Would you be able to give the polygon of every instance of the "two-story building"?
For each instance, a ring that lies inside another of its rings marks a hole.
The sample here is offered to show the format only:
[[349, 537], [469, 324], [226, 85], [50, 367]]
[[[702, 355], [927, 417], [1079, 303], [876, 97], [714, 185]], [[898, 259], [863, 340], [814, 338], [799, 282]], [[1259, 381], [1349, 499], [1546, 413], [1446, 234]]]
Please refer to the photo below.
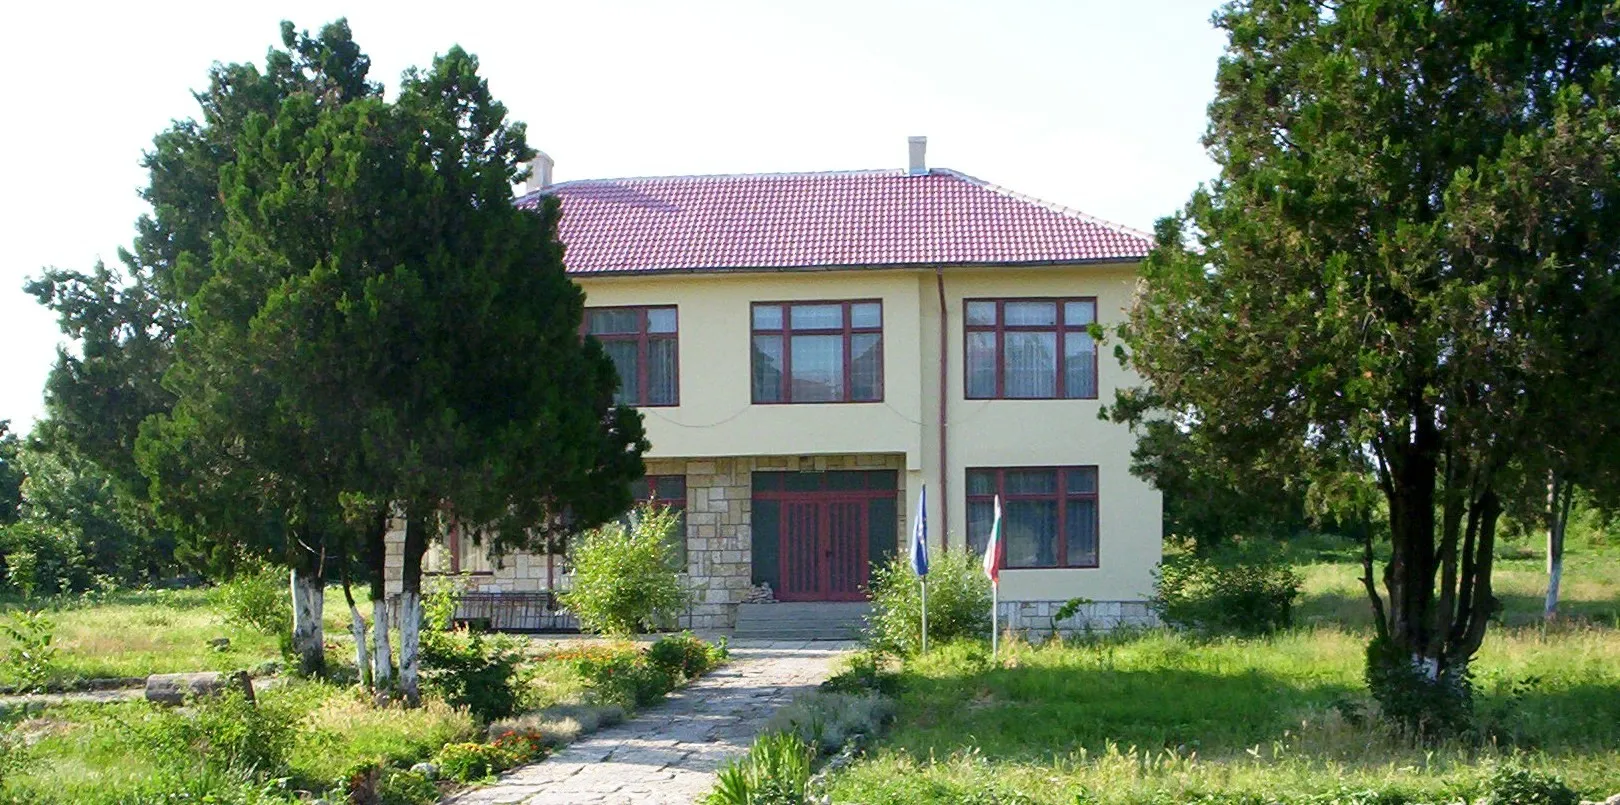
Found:
[[[1007, 561], [1000, 588], [1003, 624], [1045, 630], [1053, 610], [1072, 597], [1092, 600], [1068, 626], [1148, 622], [1153, 570], [1161, 557], [1161, 502], [1158, 492], [1129, 472], [1132, 434], [1098, 418], [1099, 405], [1135, 379], [1098, 351], [1091, 329], [1123, 320], [1149, 236], [949, 170], [926, 167], [923, 138], [913, 138], [908, 169], [811, 173], [656, 177], [551, 183], [551, 159], [541, 155], [522, 206], [548, 195], [560, 198], [567, 268], [587, 294], [586, 328], [604, 344], [621, 373], [623, 399], [639, 408], [652, 446], [636, 494], [684, 508], [685, 562], [694, 603], [683, 624], [702, 629], [729, 629], [744, 601], [861, 602], [872, 566], [903, 550], [921, 486], [925, 485], [934, 551], [983, 550], [995, 494], [1002, 497]], [[457, 573], [482, 600], [567, 587], [562, 556], [486, 556], [473, 541], [453, 535], [428, 555], [428, 570]]]

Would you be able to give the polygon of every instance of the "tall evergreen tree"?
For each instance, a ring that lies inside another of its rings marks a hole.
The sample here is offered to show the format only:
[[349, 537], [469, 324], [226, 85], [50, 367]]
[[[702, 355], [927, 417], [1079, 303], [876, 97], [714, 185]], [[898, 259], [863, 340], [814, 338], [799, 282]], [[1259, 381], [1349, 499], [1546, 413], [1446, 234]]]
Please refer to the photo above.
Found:
[[1211, 446], [1232, 463], [1330, 480], [1371, 462], [1388, 511], [1392, 551], [1379, 586], [1368, 541], [1364, 587], [1378, 620], [1367, 675], [1386, 712], [1426, 728], [1451, 725], [1468, 714], [1468, 668], [1497, 606], [1490, 584], [1495, 532], [1506, 491], [1521, 486], [1520, 473], [1545, 480], [1549, 461], [1579, 465], [1614, 446], [1620, 427], [1620, 341], [1611, 335], [1620, 307], [1620, 120], [1614, 77], [1620, 21], [1612, 3], [1595, 0], [1417, 2], [1413, 0], [1239, 0], [1221, 8], [1214, 22], [1229, 34], [1205, 141], [1221, 175], [1196, 192], [1182, 214], [1159, 223], [1156, 249], [1144, 265], [1144, 287], [1124, 334], [1130, 362], [1152, 389], [1125, 394], [1121, 411], [1137, 410], [1144, 395], [1204, 422]]
[[[277, 489], [295, 532], [348, 505], [372, 531], [343, 549], [372, 557], [374, 581], [380, 581], [384, 510], [399, 512], [406, 521], [404, 589], [399, 601], [401, 688], [415, 698], [421, 559], [438, 512], [448, 507], [464, 521], [495, 526], [503, 545], [524, 544], [533, 526], [598, 523], [628, 506], [628, 482], [641, 473], [642, 430], [638, 413], [611, 404], [617, 376], [598, 344], [579, 337], [584, 295], [564, 274], [555, 203], [537, 212], [515, 208], [510, 193], [533, 153], [477, 72], [477, 60], [458, 48], [435, 60], [431, 70], [407, 73], [396, 104], [373, 98], [329, 104], [318, 93], [293, 93], [271, 114], [250, 115], [238, 136], [236, 157], [220, 173], [224, 216], [210, 274], [186, 300], [189, 323], [168, 376], [180, 399], [171, 416], [153, 421], [142, 438], [142, 452], [157, 472], [170, 460], [182, 482], [197, 451], [238, 461], [254, 484]], [[374, 657], [379, 684], [387, 679], [388, 646], [380, 642]], [[386, 641], [387, 601], [376, 595], [377, 637]]]
[[[189, 326], [188, 299], [214, 272], [213, 251], [225, 219], [219, 183], [222, 170], [236, 159], [236, 140], [250, 116], [274, 116], [284, 99], [298, 93], [317, 94], [330, 104], [377, 96], [382, 88], [366, 80], [370, 62], [354, 43], [346, 24], [339, 20], [314, 36], [282, 26], [282, 49], [270, 51], [263, 70], [250, 64], [222, 64], [211, 69], [208, 89], [194, 94], [202, 112], [197, 119], [181, 121], [157, 136], [144, 161], [150, 180], [141, 195], [153, 208], [138, 221], [134, 248], [121, 252], [119, 269], [98, 265], [91, 273], [49, 269], [27, 289], [58, 314], [60, 326], [77, 348], [61, 351], [45, 388], [48, 419], [41, 426], [62, 449], [71, 450], [112, 477], [124, 501], [150, 522], [150, 483], [137, 460], [135, 446], [143, 421], [171, 411], [176, 396], [162, 381], [174, 361], [175, 338]], [[318, 606], [321, 583], [319, 546], [292, 532], [265, 484], [251, 482], [238, 466], [236, 472], [166, 497], [165, 521], [180, 528], [177, 552], [182, 560], [217, 573], [229, 573], [232, 563], [248, 553], [289, 562], [301, 586]], [[317, 621], [306, 620], [297, 640], [306, 665], [318, 665], [321, 643]], [[230, 465], [225, 445], [212, 452], [193, 452], [190, 459], [218, 470]], [[175, 478], [177, 454], [168, 456], [166, 477]]]

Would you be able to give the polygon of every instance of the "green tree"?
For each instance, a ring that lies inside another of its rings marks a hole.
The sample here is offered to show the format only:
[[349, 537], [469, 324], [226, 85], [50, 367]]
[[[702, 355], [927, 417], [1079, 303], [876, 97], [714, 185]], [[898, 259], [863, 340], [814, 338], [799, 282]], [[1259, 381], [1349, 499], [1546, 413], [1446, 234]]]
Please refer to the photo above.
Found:
[[[553, 528], [592, 526], [629, 506], [628, 482], [641, 473], [642, 432], [639, 414], [611, 403], [617, 377], [597, 342], [579, 339], [584, 294], [563, 273], [555, 202], [529, 211], [512, 205], [511, 184], [522, 179], [532, 150], [478, 75], [476, 59], [455, 47], [428, 70], [407, 72], [396, 103], [373, 96], [336, 101], [326, 92], [292, 92], [273, 113], [249, 114], [236, 138], [236, 158], [220, 170], [224, 217], [207, 276], [185, 300], [189, 321], [167, 381], [180, 397], [173, 414], [149, 423], [141, 447], [155, 473], [172, 465], [177, 486], [198, 463], [191, 456], [230, 457], [209, 475], [224, 480], [240, 465], [254, 485], [271, 490], [294, 531], [346, 514], [370, 527], [363, 541], [323, 543], [327, 550], [370, 556], [372, 577], [380, 582], [385, 510], [400, 514], [407, 523], [403, 593], [399, 601], [401, 686], [409, 698], [417, 695], [417, 638], [421, 617], [420, 566], [430, 526], [445, 509], [467, 522], [489, 526], [502, 548], [520, 546]], [[375, 659], [378, 684], [387, 680], [387, 646], [379, 643]], [[376, 623], [388, 622], [386, 603], [377, 595]]]
[[1524, 474], [1545, 479], [1549, 462], [1580, 466], [1613, 447], [1620, 425], [1620, 342], [1610, 332], [1620, 310], [1620, 203], [1620, 118], [1613, 75], [1620, 19], [1610, 3], [1592, 1], [1419, 3], [1412, 0], [1245, 0], [1223, 6], [1214, 22], [1229, 35], [1205, 142], [1221, 174], [1196, 192], [1182, 214], [1159, 223], [1156, 248], [1143, 266], [1144, 289], [1123, 332], [1128, 361], [1151, 387], [1123, 394], [1119, 411], [1128, 416], [1150, 398], [1172, 412], [1193, 412], [1205, 426], [1211, 450], [1235, 467], [1294, 473], [1332, 488], [1370, 462], [1387, 509], [1392, 554], [1377, 585], [1369, 536], [1363, 582], [1378, 622], [1367, 675], [1386, 712], [1424, 727], [1453, 724], [1469, 712], [1468, 668], [1497, 606], [1491, 587], [1492, 554], [1503, 495]]
[[19, 457], [22, 447], [21, 441], [15, 433], [9, 430], [10, 420], [0, 420], [0, 527], [12, 522], [18, 518], [21, 501], [21, 486], [25, 475], [19, 463]]

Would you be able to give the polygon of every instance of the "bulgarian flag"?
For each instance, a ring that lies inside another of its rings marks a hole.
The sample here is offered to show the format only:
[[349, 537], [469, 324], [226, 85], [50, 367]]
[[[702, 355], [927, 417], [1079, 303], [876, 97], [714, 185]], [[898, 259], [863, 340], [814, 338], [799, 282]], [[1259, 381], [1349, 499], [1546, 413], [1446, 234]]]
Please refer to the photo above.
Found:
[[1001, 527], [1002, 515], [999, 494], [994, 499], [994, 513], [989, 537], [983, 559], [983, 568], [986, 575], [991, 581], [994, 586], [999, 584], [999, 572], [1005, 560], [1005, 550], [1001, 535]]

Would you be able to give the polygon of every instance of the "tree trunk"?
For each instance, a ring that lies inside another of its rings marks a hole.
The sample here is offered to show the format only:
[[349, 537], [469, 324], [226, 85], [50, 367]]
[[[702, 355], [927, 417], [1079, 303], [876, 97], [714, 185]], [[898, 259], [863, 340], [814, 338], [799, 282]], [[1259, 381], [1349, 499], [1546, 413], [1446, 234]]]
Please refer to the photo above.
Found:
[[323, 618], [324, 600], [324, 580], [318, 568], [320, 563], [316, 562], [316, 570], [293, 568], [290, 579], [290, 590], [293, 607], [293, 650], [297, 657], [300, 673], [309, 676], [319, 676], [325, 671]]
[[377, 526], [371, 538], [368, 548], [368, 563], [371, 574], [371, 594], [373, 610], [373, 620], [372, 683], [376, 691], [383, 692], [390, 687], [392, 679], [392, 651], [390, 643], [390, 609], [387, 598], [385, 565], [388, 517], [386, 512], [379, 514]]
[[1548, 586], [1544, 610], [1544, 618], [1549, 621], [1556, 619], [1560, 591], [1566, 528], [1572, 504], [1574, 485], [1563, 479], [1554, 471], [1549, 479], [1547, 560]]
[[407, 517], [402, 580], [402, 592], [399, 599], [400, 649], [400, 688], [407, 702], [413, 706], [420, 702], [419, 678], [419, 654], [422, 611], [421, 604], [421, 561], [427, 546], [425, 517], [413, 512]]
[[363, 688], [372, 689], [373, 674], [369, 661], [367, 626], [358, 608], [352, 592], [348, 568], [346, 564], [341, 572], [342, 589], [351, 617], [351, 633], [355, 642], [355, 655], [357, 674]]

